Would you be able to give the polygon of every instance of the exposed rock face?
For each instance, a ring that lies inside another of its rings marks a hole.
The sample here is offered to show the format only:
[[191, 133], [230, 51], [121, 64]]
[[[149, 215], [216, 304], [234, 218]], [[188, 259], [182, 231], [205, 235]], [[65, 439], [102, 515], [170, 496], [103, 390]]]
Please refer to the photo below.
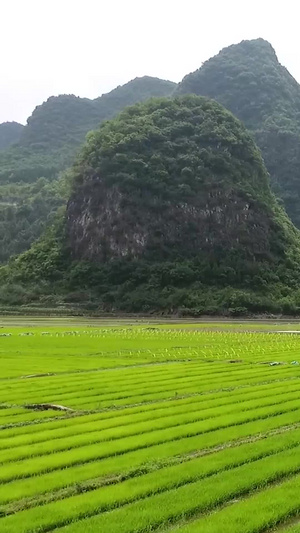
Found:
[[[76, 169], [75, 176], [76, 185], [67, 207], [67, 238], [73, 259], [90, 260], [100, 263], [115, 259], [126, 258], [136, 259], [141, 258], [160, 260], [178, 257], [186, 258], [211, 253], [217, 256], [235, 249], [252, 259], [267, 259], [278, 253], [278, 225], [272, 209], [274, 200], [268, 187], [268, 178], [262, 162], [253, 142], [237, 120], [215, 103], [199, 97], [185, 97], [174, 100], [161, 100], [133, 108], [121, 115], [119, 121], [108, 123], [91, 137], [82, 160]], [[159, 124], [164, 124], [160, 132], [160, 139], [153, 138], [153, 131]], [[172, 118], [173, 113], [180, 117], [181, 123]], [[160, 170], [160, 182], [157, 177], [158, 166]], [[108, 137], [111, 142], [111, 146], [106, 145]]]
[[200, 194], [192, 198], [190, 202], [179, 202], [173, 205], [169, 202], [165, 204], [163, 210], [157, 209], [155, 198], [147, 210], [139, 211], [138, 204], [133, 202], [117, 188], [108, 189], [103, 182], [96, 180], [85, 183], [78, 195], [70, 200], [68, 206], [68, 231], [73, 257], [77, 259], [87, 259], [102, 262], [114, 258], [128, 257], [133, 258], [146, 257], [154, 253], [157, 259], [172, 256], [179, 249], [184, 250], [186, 256], [193, 256], [197, 252], [208, 252], [217, 249], [247, 247], [247, 254], [266, 256], [271, 252], [270, 237], [274, 226], [270, 218], [255, 201], [249, 201], [243, 194], [230, 190]]

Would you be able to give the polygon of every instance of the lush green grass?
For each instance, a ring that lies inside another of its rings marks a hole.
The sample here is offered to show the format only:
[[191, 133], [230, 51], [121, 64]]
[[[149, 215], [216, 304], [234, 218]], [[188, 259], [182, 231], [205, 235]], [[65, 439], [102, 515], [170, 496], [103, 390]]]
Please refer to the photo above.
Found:
[[[130, 502], [145, 499], [143, 503], [135, 503], [131, 506], [125, 507], [122, 514], [139, 524], [140, 529], [149, 523], [143, 520], [143, 512], [153, 509], [153, 519], [152, 524], [156, 525], [155, 520], [162, 522], [173, 519], [182, 513], [188, 515], [193, 511], [207, 510], [234, 497], [249, 491], [253, 488], [264, 486], [270, 481], [276, 481], [291, 473], [296, 473], [300, 471], [300, 460], [299, 447], [279, 453], [274, 457], [266, 457], [250, 463], [235, 467], [233, 462], [218, 465], [218, 470], [222, 470], [229, 466], [231, 469], [220, 472], [200, 481], [197, 479], [206, 477], [203, 473], [203, 459], [199, 458], [179, 465], [163, 468], [158, 472], [154, 472], [86, 493], [24, 511], [2, 520], [2, 531], [9, 532], [17, 531], [28, 532], [35, 528], [47, 528], [93, 514], [98, 514], [111, 508], [118, 507]], [[102, 530], [108, 522], [115, 523], [115, 513], [103, 517], [97, 517], [94, 526]], [[142, 512], [140, 517], [135, 517], [137, 504]], [[162, 494], [154, 498], [148, 497], [157, 493]], [[80, 527], [90, 527], [87, 522]], [[117, 513], [117, 520], [120, 520], [120, 513]], [[251, 451], [248, 457], [251, 461]], [[161, 509], [159, 514], [156, 509]]]
[[[299, 325], [207, 323], [148, 323], [129, 321], [74, 319], [32, 320], [27, 319], [19, 325], [17, 319], [2, 320], [0, 343], [1, 370], [0, 381], [0, 531], [4, 533], [39, 533], [55, 530], [67, 533], [97, 532], [134, 533], [158, 530], [210, 533], [256, 533], [277, 526], [292, 533], [300, 530], [294, 518], [300, 510], [299, 488], [300, 458], [300, 365], [291, 363], [300, 359], [300, 336], [270, 332], [274, 328], [299, 329]], [[31, 405], [44, 403], [63, 405], [73, 411], [35, 410]], [[270, 362], [281, 363], [271, 367]]]

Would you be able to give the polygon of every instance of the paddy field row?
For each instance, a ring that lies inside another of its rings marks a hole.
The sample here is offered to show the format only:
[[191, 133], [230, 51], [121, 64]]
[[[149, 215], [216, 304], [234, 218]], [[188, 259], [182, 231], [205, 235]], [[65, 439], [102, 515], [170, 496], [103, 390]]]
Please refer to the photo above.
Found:
[[253, 533], [277, 531], [300, 533], [297, 517], [300, 509], [300, 341], [297, 335], [260, 332], [210, 331], [203, 328], [157, 325], [77, 326], [60, 325], [57, 321], [48, 327], [2, 327], [0, 341], [1, 370], [0, 379], [0, 533], [36, 533], [55, 531], [66, 533], [136, 533], [159, 531], [187, 533]]

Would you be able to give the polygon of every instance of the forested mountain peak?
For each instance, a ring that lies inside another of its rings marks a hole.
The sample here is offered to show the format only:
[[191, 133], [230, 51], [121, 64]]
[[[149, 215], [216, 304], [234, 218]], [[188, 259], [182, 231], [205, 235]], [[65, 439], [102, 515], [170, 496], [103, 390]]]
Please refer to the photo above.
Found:
[[133, 311], [188, 309], [206, 309], [214, 301], [219, 308], [238, 304], [248, 309], [261, 305], [272, 307], [274, 294], [282, 298], [281, 288], [287, 293], [295, 290], [299, 281], [300, 248], [299, 233], [292, 225], [270, 191], [268, 176], [260, 154], [251, 136], [239, 120], [213, 100], [193, 95], [172, 98], [154, 98], [126, 109], [115, 119], [103, 123], [97, 131], [91, 132], [69, 176], [73, 187], [66, 211], [58, 223], [24, 254], [11, 263], [9, 269], [2, 269], [3, 279], [9, 284], [18, 279], [27, 284], [42, 282], [43, 290], [57, 285], [66, 302], [74, 290], [82, 299], [90, 295], [100, 308]]
[[300, 111], [300, 86], [287, 70], [279, 63], [275, 52], [270, 43], [261, 38], [253, 40], [246, 40], [223, 49], [215, 56], [207, 61], [196, 71], [184, 77], [177, 89], [177, 94], [193, 93], [214, 98], [227, 107], [239, 118], [244, 121], [247, 127], [255, 128], [270, 119], [279, 123], [283, 121], [288, 117], [294, 119], [295, 111]]
[[153, 96], [167, 96], [176, 88], [176, 83], [145, 76], [132, 80], [93, 100], [65, 94], [48, 98], [46, 102], [36, 107], [32, 114], [28, 119], [27, 124], [23, 131], [19, 146], [24, 146], [47, 150], [55, 149], [64, 144], [71, 146], [76, 146], [82, 142], [86, 133], [95, 128], [104, 120], [112, 117], [126, 106], [146, 99]]
[[217, 55], [224, 54], [230, 54], [233, 50], [235, 54], [236, 53], [240, 53], [244, 55], [248, 55], [251, 61], [252, 60], [265, 57], [267, 54], [271, 57], [276, 61], [278, 61], [277, 57], [276, 52], [271, 43], [263, 38], [259, 37], [259, 38], [248, 40], [243, 40], [239, 43], [233, 44], [226, 47], [221, 50]]
[[83, 140], [84, 135], [89, 129], [94, 127], [98, 124], [97, 119], [97, 107], [93, 101], [87, 98], [81, 98], [74, 95], [60, 95], [50, 97], [42, 104], [36, 107], [32, 114], [28, 119], [20, 140], [20, 146], [30, 147], [34, 149], [54, 150], [63, 144], [77, 144]]
[[163, 80], [156, 77], [146, 76], [137, 77], [123, 85], [117, 87], [108, 93], [104, 93], [98, 98], [96, 100], [113, 98], [127, 95], [128, 98], [130, 95], [133, 100], [134, 98], [134, 93], [141, 94], [144, 100], [149, 97], [160, 96], [166, 96], [170, 95], [177, 85], [176, 83], [167, 80]]
[[11, 122], [5, 122], [0, 124], [0, 151], [16, 143], [19, 141], [24, 127], [22, 124], [13, 121]]
[[284, 201], [287, 211], [296, 225], [300, 228], [300, 86], [287, 70], [279, 62], [275, 52], [270, 43], [262, 39], [254, 39], [224, 48], [219, 54], [205, 62], [198, 70], [186, 76], [179, 85], [176, 92], [180, 94], [192, 93], [213, 98], [222, 104], [242, 120], [247, 127], [253, 132], [257, 143], [261, 149], [268, 170], [270, 174], [272, 188]]
[[247, 132], [233, 116], [213, 101], [194, 96], [171, 99], [156, 99], [128, 108], [119, 115], [117, 120], [107, 122], [98, 130], [90, 134], [82, 153], [82, 157], [74, 168], [74, 190], [67, 208], [67, 226], [71, 249], [75, 258], [95, 260], [100, 262], [121, 257], [147, 257], [153, 260], [175, 257], [194, 255], [196, 250], [215, 253], [214, 247], [232, 248], [241, 246], [241, 228], [236, 228], [231, 218], [236, 216], [248, 235], [248, 252], [255, 255], [255, 249], [268, 254], [269, 245], [265, 241], [268, 230], [263, 221], [265, 236], [260, 231], [257, 219], [254, 234], [250, 219], [255, 219], [251, 209], [259, 217], [259, 203], [271, 206], [273, 201], [269, 187], [268, 178], [259, 153]]

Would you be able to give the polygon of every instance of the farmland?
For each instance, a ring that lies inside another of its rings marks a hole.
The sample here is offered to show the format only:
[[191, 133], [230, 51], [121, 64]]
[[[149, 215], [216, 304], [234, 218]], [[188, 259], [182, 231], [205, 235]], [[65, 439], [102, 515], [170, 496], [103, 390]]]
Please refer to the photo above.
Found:
[[277, 330], [299, 330], [299, 324], [229, 323], [180, 323], [76, 319], [12, 319], [0, 319], [0, 533], [37, 533], [54, 531], [61, 533], [140, 533], [144, 532], [217, 533], [300, 532], [300, 361], [300, 334], [277, 333]]

